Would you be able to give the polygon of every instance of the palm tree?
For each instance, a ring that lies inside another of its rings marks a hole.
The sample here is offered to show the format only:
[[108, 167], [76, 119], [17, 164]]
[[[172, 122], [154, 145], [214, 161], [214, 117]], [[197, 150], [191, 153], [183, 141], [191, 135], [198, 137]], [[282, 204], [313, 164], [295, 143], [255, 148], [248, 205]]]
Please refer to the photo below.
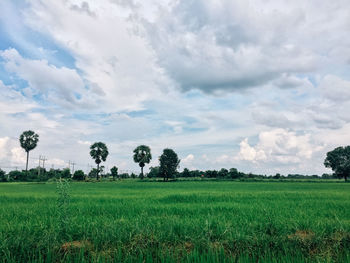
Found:
[[152, 158], [151, 151], [150, 147], [149, 147], [145, 145], [141, 145], [134, 149], [134, 154], [133, 156], [134, 162], [138, 163], [141, 168], [141, 174], [140, 176], [142, 180], [144, 178], [143, 171], [143, 167], [144, 167], [146, 163], [149, 164]]
[[108, 155], [109, 153], [106, 144], [105, 144], [101, 142], [96, 142], [90, 146], [90, 153], [91, 157], [95, 160], [95, 162], [97, 165], [97, 180], [99, 180], [100, 164], [102, 161], [106, 161]]
[[28, 167], [29, 151], [33, 150], [36, 147], [39, 140], [39, 135], [34, 132], [35, 131], [27, 130], [29, 131], [25, 131], [21, 134], [19, 139], [21, 147], [25, 150], [27, 154], [26, 165], [26, 175], [28, 172]]

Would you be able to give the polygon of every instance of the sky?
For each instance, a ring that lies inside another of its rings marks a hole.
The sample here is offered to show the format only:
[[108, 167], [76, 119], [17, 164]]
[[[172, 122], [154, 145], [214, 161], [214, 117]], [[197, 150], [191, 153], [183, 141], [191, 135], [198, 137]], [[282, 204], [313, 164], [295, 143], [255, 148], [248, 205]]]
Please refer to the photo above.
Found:
[[23, 131], [31, 129], [40, 135], [38, 145], [30, 154], [29, 167], [37, 167], [40, 155], [46, 157], [45, 167], [64, 168], [74, 161], [76, 169], [89, 170], [94, 163], [89, 154], [89, 145], [99, 141], [106, 143], [110, 152], [105, 166], [109, 169], [115, 164], [120, 171], [139, 172], [139, 166], [133, 162], [132, 152], [139, 144], [151, 146], [153, 159], [149, 166], [156, 166], [164, 148], [172, 148], [181, 159], [180, 170], [185, 168], [206, 170], [234, 167], [242, 171], [263, 174], [288, 173], [317, 174], [331, 172], [322, 165], [327, 152], [339, 146], [349, 145], [350, 139], [350, 23], [350, 2], [346, 0], [321, 1], [317, 0], [257, 0], [253, 1], [223, 0], [105, 0], [95, 1], [61, 0], [1, 0], [0, 8], [0, 169], [25, 169], [25, 153], [19, 144], [18, 138]]

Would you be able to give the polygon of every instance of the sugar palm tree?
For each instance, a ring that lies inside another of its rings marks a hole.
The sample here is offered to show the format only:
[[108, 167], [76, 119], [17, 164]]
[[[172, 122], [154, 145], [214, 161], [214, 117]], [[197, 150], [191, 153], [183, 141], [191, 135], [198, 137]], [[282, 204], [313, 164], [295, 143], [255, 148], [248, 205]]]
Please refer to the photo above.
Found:
[[134, 149], [134, 154], [133, 156], [134, 162], [138, 163], [141, 168], [141, 174], [140, 176], [142, 180], [144, 178], [143, 169], [146, 163], [149, 164], [152, 158], [151, 151], [150, 147], [149, 147], [145, 145], [141, 145]]
[[95, 162], [97, 165], [97, 180], [99, 180], [100, 164], [102, 161], [106, 161], [108, 154], [109, 154], [107, 146], [102, 142], [96, 142], [90, 146], [90, 153], [91, 157], [95, 160]]
[[26, 163], [26, 175], [28, 171], [28, 164], [29, 156], [29, 152], [35, 148], [36, 148], [37, 144], [39, 140], [39, 135], [34, 132], [35, 131], [27, 130], [29, 131], [25, 131], [21, 134], [19, 139], [21, 147], [25, 150], [27, 154]]

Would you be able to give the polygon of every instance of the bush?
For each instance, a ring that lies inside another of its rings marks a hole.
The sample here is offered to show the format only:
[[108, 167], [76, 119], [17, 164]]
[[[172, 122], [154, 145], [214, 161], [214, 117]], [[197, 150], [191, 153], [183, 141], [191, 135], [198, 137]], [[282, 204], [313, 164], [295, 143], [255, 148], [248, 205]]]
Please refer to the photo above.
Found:
[[73, 179], [76, 180], [81, 181], [85, 179], [85, 175], [83, 171], [82, 170], [78, 170], [74, 172]]
[[16, 171], [11, 171], [9, 172], [9, 176], [10, 180], [19, 181], [25, 181], [26, 177], [26, 172], [24, 171], [20, 171], [14, 170]]
[[67, 169], [63, 169], [60, 174], [60, 177], [63, 178], [71, 178], [71, 176], [70, 169], [66, 168]]

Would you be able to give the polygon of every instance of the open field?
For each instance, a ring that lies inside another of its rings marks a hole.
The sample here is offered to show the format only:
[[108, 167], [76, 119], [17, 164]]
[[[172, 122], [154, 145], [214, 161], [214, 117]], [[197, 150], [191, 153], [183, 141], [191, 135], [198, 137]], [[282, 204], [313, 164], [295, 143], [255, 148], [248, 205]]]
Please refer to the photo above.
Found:
[[283, 183], [255, 182], [171, 182], [167, 183], [126, 180], [126, 181], [94, 183], [70, 183], [68, 189], [69, 197], [65, 196], [65, 188], [58, 194], [56, 183], [0, 183], [0, 262], [56, 261], [77, 261], [154, 262], [330, 262], [350, 262], [350, 184], [340, 183], [317, 183], [287, 182]]

